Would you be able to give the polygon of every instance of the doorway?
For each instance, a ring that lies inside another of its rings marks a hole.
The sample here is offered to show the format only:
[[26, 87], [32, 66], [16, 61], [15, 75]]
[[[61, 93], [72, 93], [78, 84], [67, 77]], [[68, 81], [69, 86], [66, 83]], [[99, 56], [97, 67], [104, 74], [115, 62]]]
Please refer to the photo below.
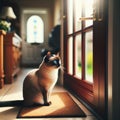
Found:
[[[42, 59], [41, 54], [41, 50], [44, 48], [49, 48], [48, 43], [48, 33], [49, 29], [48, 24], [49, 24], [48, 11], [47, 9], [23, 9], [22, 14], [22, 39], [23, 37], [22, 46], [22, 61], [21, 61], [23, 66], [34, 66], [38, 65], [37, 66], [41, 63]], [[30, 28], [27, 27], [28, 21], [29, 20], [31, 19], [32, 22], [30, 23], [29, 27], [32, 27]], [[39, 22], [42, 21], [42, 26], [41, 23], [37, 23]], [[36, 17], [34, 18], [30, 19], [32, 18], [30, 17]], [[38, 19], [35, 18], [37, 17]]]

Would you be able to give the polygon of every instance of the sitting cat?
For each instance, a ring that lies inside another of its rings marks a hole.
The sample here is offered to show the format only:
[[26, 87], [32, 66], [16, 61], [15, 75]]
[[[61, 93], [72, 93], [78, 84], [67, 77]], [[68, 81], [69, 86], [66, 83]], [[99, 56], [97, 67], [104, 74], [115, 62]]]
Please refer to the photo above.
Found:
[[49, 100], [49, 97], [57, 81], [58, 77], [58, 70], [60, 66], [60, 59], [58, 55], [50, 54], [50, 52], [49, 51], [45, 57], [44, 57], [43, 61], [40, 65], [38, 69], [35, 69], [29, 72], [29, 73], [26, 77], [23, 84], [23, 93], [24, 101], [24, 105], [29, 105], [27, 106], [31, 105], [36, 104], [48, 105], [51, 103], [47, 100]]
[[11, 106], [21, 106], [21, 105], [25, 106], [42, 105], [49, 105], [52, 103], [49, 100], [50, 95], [57, 81], [58, 77], [58, 72], [61, 65], [60, 59], [59, 55], [51, 54], [49, 51], [46, 56], [43, 59], [43, 60], [38, 69], [34, 69], [28, 73], [24, 80], [23, 85], [23, 101], [8, 101], [0, 102], [0, 107]]

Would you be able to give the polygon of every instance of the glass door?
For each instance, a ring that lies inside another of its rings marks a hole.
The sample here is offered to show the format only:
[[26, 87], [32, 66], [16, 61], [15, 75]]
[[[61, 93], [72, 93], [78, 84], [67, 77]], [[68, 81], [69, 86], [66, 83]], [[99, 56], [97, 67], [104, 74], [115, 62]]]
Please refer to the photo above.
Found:
[[106, 52], [107, 44], [107, 37], [106, 30], [107, 26], [106, 22], [107, 18], [105, 17], [105, 13], [102, 11], [106, 11], [106, 5], [103, 1], [99, 2], [99, 0], [67, 0], [65, 1], [64, 2], [64, 14], [66, 17], [64, 20], [64, 65], [65, 69], [64, 78], [64, 84], [66, 88], [68, 88], [80, 98], [83, 100], [95, 109], [99, 111], [104, 116], [103, 114], [106, 114], [105, 108], [106, 96], [105, 89], [106, 75], [106, 71], [105, 73], [107, 63], [106, 62], [106, 57], [107, 50]]
[[[89, 19], [85, 20], [87, 18], [92, 18], [93, 16], [93, 0], [83, 0], [85, 1], [79, 0], [75, 0], [73, 5], [73, 0], [70, 0], [69, 2], [69, 6], [67, 9], [68, 17], [67, 15], [68, 20], [67, 25], [67, 34], [68, 52], [68, 61], [67, 65], [69, 68], [68, 67], [68, 72], [72, 75], [76, 77], [80, 80], [84, 80], [89, 82], [92, 83], [93, 83], [93, 19]], [[88, 4], [85, 4], [86, 3]]]

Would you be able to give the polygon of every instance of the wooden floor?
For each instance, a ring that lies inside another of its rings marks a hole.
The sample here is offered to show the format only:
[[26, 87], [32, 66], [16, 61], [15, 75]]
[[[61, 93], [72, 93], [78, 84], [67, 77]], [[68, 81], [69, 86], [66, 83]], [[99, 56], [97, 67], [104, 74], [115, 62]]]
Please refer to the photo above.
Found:
[[[22, 84], [25, 76], [27, 72], [31, 70], [30, 68], [28, 69], [23, 69], [21, 70], [19, 75], [15, 78], [14, 83], [10, 85], [6, 85], [1, 89], [0, 90], [0, 101], [15, 100], [21, 100], [23, 99], [22, 94]], [[86, 113], [87, 117], [83, 118], [40, 118], [30, 119], [33, 120], [39, 119], [42, 120], [97, 120], [93, 114], [88, 110], [75, 98], [70, 94], [74, 101], [80, 106], [82, 110]], [[14, 120], [18, 119], [16, 117], [19, 110], [19, 107], [3, 107], [1, 108], [0, 109], [0, 119], [3, 120]], [[63, 88], [59, 86], [57, 86], [54, 88], [54, 92], [59, 92], [68, 91]], [[22, 119], [21, 119], [19, 120], [24, 120]], [[25, 120], [27, 120], [26, 118]]]

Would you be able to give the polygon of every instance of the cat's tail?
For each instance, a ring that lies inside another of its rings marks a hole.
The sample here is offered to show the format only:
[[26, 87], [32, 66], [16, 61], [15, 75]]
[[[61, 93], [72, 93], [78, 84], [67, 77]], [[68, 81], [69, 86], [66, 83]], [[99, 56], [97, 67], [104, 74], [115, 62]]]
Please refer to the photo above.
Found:
[[0, 107], [8, 107], [19, 106], [17, 107], [22, 106], [23, 106], [23, 100], [17, 100], [15, 101], [0, 101]]

